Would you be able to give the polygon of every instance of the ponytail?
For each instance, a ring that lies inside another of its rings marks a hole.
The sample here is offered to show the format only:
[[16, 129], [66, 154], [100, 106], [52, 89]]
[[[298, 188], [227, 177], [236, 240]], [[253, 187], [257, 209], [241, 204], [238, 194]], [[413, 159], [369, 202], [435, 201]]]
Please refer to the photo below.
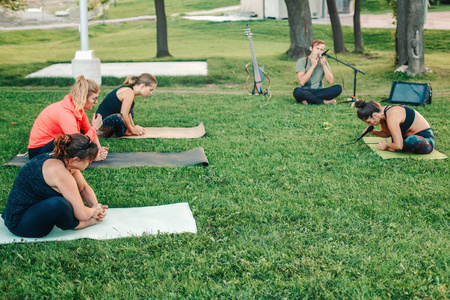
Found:
[[357, 100], [354, 105], [354, 106], [359, 109], [357, 110], [357, 114], [360, 119], [364, 121], [372, 117], [374, 113], [377, 113], [381, 112], [381, 106], [379, 103], [372, 101], [367, 102], [364, 100]]
[[54, 157], [62, 158], [62, 159], [66, 160], [77, 157], [81, 160], [86, 160], [93, 161], [97, 155], [98, 151], [98, 148], [96, 144], [92, 142], [88, 136], [77, 133], [72, 134], [62, 134], [57, 136], [54, 142], [55, 147], [52, 153]]
[[79, 75], [76, 79], [76, 81], [70, 90], [70, 94], [77, 110], [82, 109], [86, 103], [87, 99], [91, 94], [100, 92], [100, 89], [98, 85], [95, 81], [90, 79], [86, 79], [83, 75]]
[[155, 77], [152, 75], [148, 73], [144, 73], [139, 76], [129, 76], [125, 79], [124, 84], [125, 85], [133, 86], [136, 85], [144, 84], [147, 86], [157, 85], [157, 81]]

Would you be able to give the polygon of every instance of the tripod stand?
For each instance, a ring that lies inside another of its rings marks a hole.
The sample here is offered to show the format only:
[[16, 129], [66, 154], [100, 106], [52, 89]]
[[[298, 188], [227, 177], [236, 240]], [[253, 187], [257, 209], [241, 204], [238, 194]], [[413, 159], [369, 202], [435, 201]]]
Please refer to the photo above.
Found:
[[364, 75], [365, 75], [365, 73], [358, 69], [357, 69], [350, 65], [341, 61], [338, 59], [331, 56], [327, 54], [328, 50], [324, 52], [323, 55], [345, 65], [348, 67], [352, 68], [354, 71], [354, 87], [353, 92], [352, 101], [346, 101], [349, 102], [355, 102], [356, 100], [356, 93], [357, 75], [358, 71]]

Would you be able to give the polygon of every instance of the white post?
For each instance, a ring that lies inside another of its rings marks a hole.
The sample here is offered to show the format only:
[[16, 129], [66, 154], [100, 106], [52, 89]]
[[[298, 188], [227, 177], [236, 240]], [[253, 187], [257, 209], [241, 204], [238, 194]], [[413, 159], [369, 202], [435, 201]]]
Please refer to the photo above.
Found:
[[80, 75], [84, 75], [85, 78], [95, 80], [97, 84], [101, 85], [101, 66], [100, 59], [95, 57], [93, 50], [89, 50], [88, 29], [87, 6], [87, 0], [79, 0], [80, 12], [80, 26], [79, 24], [80, 37], [81, 51], [76, 51], [75, 57], [72, 61], [72, 74], [74, 78], [78, 77]]
[[88, 29], [87, 6], [87, 0], [81, 0], [79, 1], [80, 13], [80, 20], [79, 29], [80, 33], [81, 51], [87, 51], [89, 50]]
[[322, 18], [326, 18], [326, 0], [323, 0], [322, 3]]

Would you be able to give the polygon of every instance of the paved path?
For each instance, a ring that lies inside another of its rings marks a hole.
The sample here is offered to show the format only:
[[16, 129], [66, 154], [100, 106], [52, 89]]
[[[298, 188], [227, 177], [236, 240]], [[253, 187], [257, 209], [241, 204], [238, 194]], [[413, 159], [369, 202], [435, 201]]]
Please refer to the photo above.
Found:
[[[390, 12], [387, 14], [369, 14], [361, 15], [361, 28], [395, 28], [395, 20]], [[432, 12], [427, 14], [426, 23], [424, 27], [426, 29], [439, 29], [450, 30], [450, 11], [448, 12]], [[341, 14], [340, 17], [340, 21], [342, 26], [353, 26], [353, 14]], [[330, 24], [330, 18], [328, 17], [326, 18], [313, 20], [313, 24]]]
[[[70, 28], [75, 28], [79, 26], [79, 22], [62, 22], [60, 19], [57, 23], [51, 22], [46, 24], [36, 25], [30, 25], [14, 26], [8, 27], [0, 26], [0, 30], [4, 30], [8, 31], [19, 30], [42, 29], [47, 29]], [[103, 20], [89, 21], [88, 23], [90, 27], [90, 25], [103, 24], [103, 23], [108, 24], [138, 21], [147, 20], [156, 20], [156, 16], [147, 15], [149, 16], [142, 16], [127, 18]]]
[[[186, 61], [184, 62], [137, 62], [115, 63], [101, 63], [101, 76], [124, 77], [149, 72], [156, 76], [207, 76], [207, 61]], [[54, 64], [26, 76], [27, 78], [40, 77], [64, 77], [68, 78], [72, 77], [72, 64], [68, 63], [62, 63], [58, 64]]]
[[[242, 20], [250, 20], [255, 18], [244, 16], [239, 12], [239, 6], [231, 6], [208, 11], [199, 11], [186, 13], [186, 18], [197, 20], [205, 20], [221, 22], [225, 21]], [[80, 25], [76, 22], [68, 22], [63, 19], [54, 17], [48, 19], [46, 24], [40, 24], [13, 26], [8, 26], [5, 24], [0, 24], [0, 30], [4, 30], [8, 31], [15, 30], [40, 29], [49, 29], [73, 27], [77, 27]], [[394, 20], [391, 13], [386, 14], [366, 14], [361, 16], [361, 26], [364, 28], [395, 28]], [[424, 29], [450, 29], [450, 11], [448, 12], [432, 12], [427, 14], [427, 21]], [[89, 25], [102, 24], [103, 22], [107, 24], [138, 21], [145, 20], [155, 20], [157, 16], [151, 15], [142, 16], [127, 18], [105, 20], [89, 21]], [[340, 16], [341, 25], [346, 26], [353, 26], [353, 14], [344, 14]], [[312, 19], [313, 24], [330, 24], [330, 19], [328, 17], [321, 19]]]

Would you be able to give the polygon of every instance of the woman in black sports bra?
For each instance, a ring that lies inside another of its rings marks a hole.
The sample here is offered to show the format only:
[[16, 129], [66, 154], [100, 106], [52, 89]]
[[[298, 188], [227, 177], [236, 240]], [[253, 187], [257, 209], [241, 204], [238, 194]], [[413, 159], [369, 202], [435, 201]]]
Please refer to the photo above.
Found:
[[357, 114], [360, 119], [370, 125], [380, 125], [382, 129], [369, 132], [380, 137], [392, 137], [392, 143], [381, 141], [378, 146], [378, 149], [386, 151], [412, 152], [418, 154], [428, 154], [435, 148], [435, 141], [434, 136], [429, 124], [420, 113], [409, 107], [400, 105], [394, 105], [382, 106], [378, 103], [372, 101], [366, 102], [363, 100], [357, 100], [354, 106], [358, 108]]
[[144, 73], [139, 76], [131, 76], [127, 77], [124, 83], [121, 87], [115, 89], [108, 94], [99, 106], [96, 113], [100, 115], [103, 120], [103, 124], [98, 130], [98, 136], [104, 138], [108, 138], [114, 135], [118, 137], [126, 135], [141, 135], [145, 134], [145, 129], [139, 125], [135, 125], [133, 120], [134, 114], [133, 110], [135, 102], [135, 97], [140, 95], [145, 98], [151, 95], [157, 84], [156, 78], [152, 75], [147, 73]]

